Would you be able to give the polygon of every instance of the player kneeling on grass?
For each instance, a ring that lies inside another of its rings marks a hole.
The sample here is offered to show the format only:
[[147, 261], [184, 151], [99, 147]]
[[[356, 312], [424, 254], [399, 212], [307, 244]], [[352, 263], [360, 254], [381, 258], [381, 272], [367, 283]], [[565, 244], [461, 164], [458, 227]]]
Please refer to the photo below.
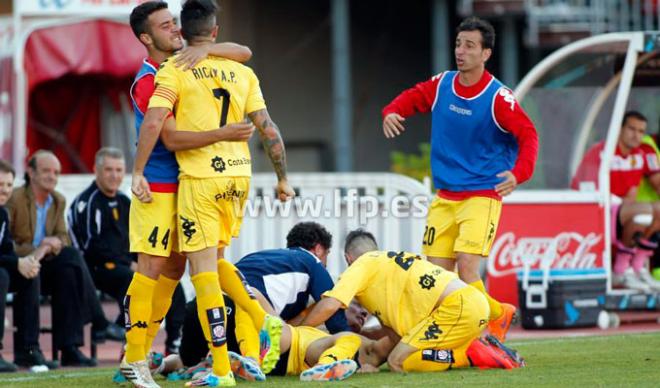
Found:
[[509, 350], [493, 337], [489, 336], [486, 340], [479, 340], [482, 330], [489, 324], [489, 305], [483, 293], [461, 281], [456, 273], [445, 270], [425, 260], [421, 256], [405, 252], [379, 251], [373, 235], [362, 230], [356, 230], [346, 237], [345, 256], [349, 267], [340, 277], [333, 289], [324, 293], [324, 299], [317, 303], [301, 324], [307, 326], [317, 326], [341, 308], [346, 308], [354, 298], [369, 312], [377, 317], [383, 326], [391, 329], [393, 334], [378, 341], [380, 354], [389, 353], [387, 361], [391, 370], [399, 372], [426, 371], [443, 371], [450, 368], [474, 366], [511, 368], [523, 365], [522, 361], [515, 352]]
[[[281, 338], [280, 359], [275, 368], [267, 375], [299, 375], [302, 381], [319, 381], [342, 380], [353, 374], [358, 368], [358, 361], [369, 362], [369, 358], [358, 357], [358, 350], [365, 355], [366, 346], [374, 342], [350, 332], [343, 332], [332, 335], [312, 327], [296, 327], [289, 325], [284, 325]], [[243, 311], [235, 306], [234, 302], [225, 295], [225, 301], [227, 308], [227, 344], [229, 351], [232, 370], [236, 376], [249, 381], [261, 381], [267, 379], [259, 366], [259, 337]], [[167, 375], [169, 379], [193, 379], [207, 372], [210, 365], [207, 355], [208, 351], [205, 340], [198, 321], [194, 302], [190, 302], [187, 307], [180, 350], [180, 354], [168, 356], [157, 372]], [[353, 304], [347, 311], [346, 315], [350, 326], [360, 330], [366, 313], [359, 305]], [[266, 300], [258, 295], [258, 298], [266, 310], [272, 309]], [[171, 373], [186, 367], [182, 372]]]

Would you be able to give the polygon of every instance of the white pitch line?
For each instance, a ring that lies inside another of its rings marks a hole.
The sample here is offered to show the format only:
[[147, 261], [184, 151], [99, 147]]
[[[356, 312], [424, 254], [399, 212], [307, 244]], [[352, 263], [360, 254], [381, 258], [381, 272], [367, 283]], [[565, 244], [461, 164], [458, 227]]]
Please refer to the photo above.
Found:
[[51, 379], [70, 378], [86, 377], [93, 376], [108, 375], [110, 378], [112, 375], [112, 371], [106, 370], [105, 371], [75, 372], [61, 374], [57, 373], [36, 373], [31, 375], [18, 377], [4, 378], [0, 378], [0, 383], [21, 382], [28, 381], [47, 380]]

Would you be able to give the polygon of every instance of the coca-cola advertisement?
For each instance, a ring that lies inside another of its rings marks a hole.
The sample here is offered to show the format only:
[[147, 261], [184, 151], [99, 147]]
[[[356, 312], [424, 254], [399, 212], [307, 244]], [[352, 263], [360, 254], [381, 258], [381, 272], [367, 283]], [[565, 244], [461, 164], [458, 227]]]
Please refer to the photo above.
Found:
[[516, 274], [526, 263], [533, 269], [547, 268], [578, 269], [603, 268], [604, 234], [603, 208], [598, 204], [593, 203], [575, 204], [558, 203], [554, 204], [504, 204], [499, 228], [489, 256], [487, 266], [488, 278], [487, 282], [489, 293], [495, 298], [500, 301], [518, 305], [517, 279]]

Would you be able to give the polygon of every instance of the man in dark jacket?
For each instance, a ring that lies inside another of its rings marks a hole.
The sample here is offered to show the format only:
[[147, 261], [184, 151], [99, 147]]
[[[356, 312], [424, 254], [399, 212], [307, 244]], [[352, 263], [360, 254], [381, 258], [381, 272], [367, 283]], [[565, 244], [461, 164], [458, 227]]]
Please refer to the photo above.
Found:
[[[7, 162], [0, 160], [0, 351], [3, 347], [2, 341], [5, 325], [5, 304], [8, 291], [15, 292], [13, 303], [13, 313], [16, 330], [14, 337], [14, 353], [32, 353], [32, 357], [26, 361], [29, 366], [40, 365], [55, 366], [45, 360], [39, 346], [39, 297], [40, 291], [38, 275], [40, 268], [39, 262], [32, 256], [18, 257], [14, 250], [14, 245], [10, 231], [8, 214], [4, 206], [11, 197], [15, 175], [13, 167]], [[0, 372], [12, 372], [18, 370], [16, 365], [3, 359], [0, 354]]]
[[[96, 366], [96, 361], [83, 355], [78, 348], [83, 345], [83, 326], [85, 322], [92, 320], [92, 331], [113, 334], [100, 306], [89, 271], [78, 251], [70, 245], [64, 219], [65, 207], [65, 198], [55, 190], [61, 168], [59, 161], [51, 151], [39, 150], [31, 157], [28, 163], [25, 186], [15, 189], [7, 207], [10, 217], [10, 230], [15, 242], [16, 253], [20, 256], [33, 256], [41, 265], [39, 276], [43, 293], [52, 295], [53, 323], [53, 335], [56, 348], [61, 351], [61, 365], [66, 366]], [[23, 365], [32, 362], [30, 352], [16, 353], [16, 364]]]

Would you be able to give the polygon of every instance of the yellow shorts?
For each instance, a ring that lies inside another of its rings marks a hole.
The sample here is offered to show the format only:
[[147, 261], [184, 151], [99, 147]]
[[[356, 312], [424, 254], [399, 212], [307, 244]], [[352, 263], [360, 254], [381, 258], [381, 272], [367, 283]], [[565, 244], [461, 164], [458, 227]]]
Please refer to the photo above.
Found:
[[435, 310], [426, 318], [421, 321], [402, 337], [401, 341], [420, 350], [431, 349], [455, 350], [467, 344], [479, 336], [484, 328], [486, 328], [489, 320], [489, 306], [485, 296], [478, 290], [470, 285], [450, 293]]
[[152, 202], [148, 203], [141, 202], [133, 195], [132, 197], [129, 216], [129, 230], [130, 252], [144, 253], [155, 256], [169, 257], [172, 250], [178, 252], [176, 213], [176, 209], [177, 193], [166, 193], [152, 192]]
[[460, 201], [455, 201], [436, 197], [431, 204], [424, 233], [422, 253], [427, 256], [445, 258], [455, 258], [456, 252], [488, 256], [493, 242], [498, 225], [501, 211], [501, 201], [485, 197], [473, 197]]
[[180, 179], [177, 208], [178, 213], [177, 217], [179, 229], [179, 245], [183, 252], [194, 252], [211, 247], [220, 247], [228, 246], [232, 237], [237, 237], [240, 230], [244, 209], [248, 194], [250, 181], [250, 177], [221, 177], [204, 179], [190, 178]]
[[287, 365], [287, 375], [299, 375], [304, 371], [312, 367], [306, 363], [305, 358], [307, 350], [313, 342], [319, 339], [330, 336], [328, 333], [312, 327], [300, 326], [296, 327], [290, 326], [291, 330], [291, 343]]

